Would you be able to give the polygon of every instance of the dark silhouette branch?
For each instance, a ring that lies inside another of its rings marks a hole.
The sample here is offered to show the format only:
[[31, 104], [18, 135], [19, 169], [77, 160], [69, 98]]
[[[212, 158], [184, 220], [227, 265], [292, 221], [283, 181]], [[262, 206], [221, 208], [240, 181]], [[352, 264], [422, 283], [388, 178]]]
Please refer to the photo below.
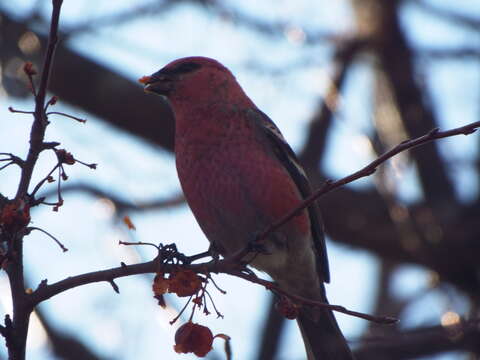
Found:
[[[185, 199], [183, 194], [174, 195], [166, 199], [156, 199], [148, 201], [129, 201], [118, 196], [110, 191], [106, 191], [94, 185], [86, 183], [79, 183], [75, 184], [70, 184], [62, 187], [62, 194], [70, 192], [80, 192], [88, 194], [98, 198], [105, 198], [111, 201], [115, 206], [117, 211], [120, 213], [128, 211], [138, 212], [145, 211], [171, 208], [185, 204]], [[57, 191], [53, 190], [49, 190], [41, 194], [40, 197], [48, 198], [57, 194]]]
[[453, 60], [464, 61], [467, 59], [476, 60], [480, 59], [480, 47], [463, 47], [459, 48], [422, 48], [417, 51], [419, 57], [425, 58], [425, 59], [438, 61], [445, 60]]
[[78, 23], [67, 28], [62, 34], [67, 37], [75, 36], [81, 33], [97, 31], [105, 27], [112, 26], [119, 26], [125, 23], [134, 21], [140, 17], [150, 16], [168, 11], [173, 6], [179, 3], [175, 0], [165, 0], [161, 1], [154, 1], [146, 4], [142, 4], [116, 13], [112, 15], [108, 14], [103, 16], [91, 19], [82, 23]]
[[[30, 135], [30, 145], [26, 160], [22, 163], [20, 180], [14, 202], [28, 207], [30, 200], [28, 190], [31, 180], [33, 171], [40, 153], [48, 147], [44, 142], [45, 130], [48, 124], [45, 99], [50, 76], [57, 39], [58, 26], [62, 0], [53, 0], [53, 2], [49, 40], [39, 84], [38, 91], [33, 82], [33, 76], [37, 73], [31, 64], [26, 63], [23, 70], [29, 79], [31, 90], [35, 98], [35, 110], [33, 115], [34, 119]], [[20, 231], [13, 231], [9, 234], [3, 235], [7, 238], [8, 250], [6, 271], [9, 279], [13, 306], [13, 320], [11, 326], [12, 333], [5, 336], [10, 360], [25, 360], [25, 351], [30, 313], [33, 309], [29, 301], [25, 290], [23, 260], [23, 238], [25, 234]]]
[[105, 358], [96, 354], [84, 343], [80, 339], [55, 328], [45, 315], [41, 308], [36, 307], [35, 313], [40, 321], [48, 337], [49, 344], [55, 356], [63, 360], [101, 360]]
[[387, 336], [376, 336], [375, 338], [367, 339], [367, 344], [357, 349], [354, 353], [357, 360], [382, 360], [386, 359], [395, 360], [405, 360], [420, 357], [430, 356], [438, 353], [450, 351], [471, 351], [477, 354], [480, 350], [480, 320], [463, 321], [449, 326], [437, 326], [421, 328], [410, 330], [398, 331]]
[[48, 123], [45, 111], [45, 98], [50, 77], [54, 54], [58, 39], [57, 35], [60, 12], [62, 1], [54, 0], [51, 22], [49, 38], [39, 85], [38, 92], [35, 97], [35, 103], [34, 120], [30, 136], [30, 146], [28, 155], [22, 170], [20, 182], [16, 196], [17, 200], [27, 194], [34, 167], [38, 158], [39, 153], [44, 150], [43, 143], [46, 127]]
[[[289, 31], [289, 26], [284, 22], [269, 22], [259, 17], [242, 12], [230, 6], [225, 6], [222, 2], [214, 1], [209, 4], [208, 10], [217, 14], [223, 18], [226, 18], [231, 21], [234, 25], [241, 26], [264, 36], [280, 38], [281, 39], [288, 39], [285, 35]], [[335, 34], [327, 31], [299, 28], [304, 34], [304, 38], [303, 43], [306, 45], [315, 45], [323, 41], [332, 41], [338, 38]], [[198, 0], [195, 0], [196, 3], [202, 3]]]
[[[122, 266], [105, 270], [92, 272], [71, 277], [65, 279], [52, 284], [47, 284], [46, 280], [42, 281], [38, 287], [28, 298], [29, 305], [33, 308], [41, 302], [70, 289], [80, 286], [97, 282], [106, 282], [110, 284], [117, 278], [134, 275], [149, 273], [155, 273], [161, 270], [162, 273], [170, 273], [174, 271], [178, 271], [179, 265], [160, 263], [158, 258], [148, 262], [131, 265], [122, 264]], [[214, 273], [223, 273], [235, 276], [254, 283], [261, 285], [270, 290], [290, 298], [299, 304], [303, 304], [320, 307], [326, 307], [332, 310], [379, 323], [388, 324], [398, 321], [390, 317], [374, 316], [346, 309], [345, 307], [338, 305], [333, 305], [311, 300], [287, 293], [274, 283], [270, 281], [259, 278], [242, 265], [227, 258], [222, 260], [205, 263], [188, 265], [189, 264], [181, 265], [182, 269], [189, 269], [199, 273], [207, 274]]]
[[[457, 217], [450, 222], [441, 223], [445, 227], [441, 243], [436, 245], [437, 251], [430, 246], [421, 251], [412, 251], [406, 248], [395, 232], [395, 228], [390, 219], [381, 198], [375, 192], [363, 189], [359, 190], [344, 187], [322, 199], [322, 204], [330, 210], [324, 214], [327, 225], [327, 230], [334, 240], [370, 250], [376, 254], [389, 257], [399, 261], [408, 261], [439, 270], [442, 278], [450, 281], [466, 291], [478, 291], [478, 284], [465, 274], [475, 274], [474, 269], [463, 266], [472, 260], [457, 256], [457, 252], [468, 249], [472, 257], [477, 248], [474, 241], [468, 241], [468, 232], [472, 239], [477, 239], [478, 227], [479, 209], [477, 201], [476, 206], [459, 205], [455, 213]], [[145, 105], [137, 106], [136, 98], [128, 99], [132, 109], [122, 109], [120, 114], [109, 113], [111, 104], [126, 103], [117, 98], [117, 75], [105, 68], [106, 72], [101, 71], [88, 79], [95, 82], [76, 87], [69, 85], [70, 99], [86, 103], [92, 100], [82, 87], [86, 85], [94, 92], [100, 87], [106, 98], [102, 98], [102, 104], [87, 105], [101, 110], [99, 115], [117, 126], [117, 122], [130, 133], [137, 134], [171, 150], [171, 134], [168, 129], [173, 128], [173, 120], [170, 116], [162, 116], [165, 107]], [[404, 56], [396, 56], [392, 51], [386, 58], [397, 64], [390, 71], [397, 71], [400, 78], [405, 75], [400, 70]], [[412, 217], [419, 218], [426, 212], [423, 202], [410, 207]], [[64, 72], [55, 73], [52, 77], [59, 76], [59, 82], [65, 79], [73, 63], [64, 67]], [[132, 81], [127, 90], [120, 89], [122, 94], [141, 92]], [[348, 209], [348, 218], [338, 214], [347, 214], [347, 209], [354, 204], [361, 204], [362, 211]], [[95, 64], [84, 57], [81, 61], [87, 61], [85, 69], [97, 68]], [[121, 124], [122, 116], [130, 120], [134, 115], [139, 121]], [[8, 17], [2, 17], [2, 27], [8, 27], [9, 21]], [[159, 121], [151, 121], [154, 113], [157, 120], [161, 119], [162, 132], [158, 130]], [[70, 50], [71, 58], [76, 63], [80, 58]], [[410, 94], [409, 90], [405, 87], [396, 94]], [[142, 134], [145, 129], [144, 121], [153, 126]], [[385, 38], [389, 33], [389, 29], [383, 29]], [[437, 179], [437, 175], [430, 175], [432, 181]], [[62, 100], [69, 101], [66, 97], [60, 94]], [[417, 95], [417, 105], [421, 105], [420, 99]], [[59, 50], [69, 50], [60, 45]], [[163, 132], [164, 124], [168, 131]], [[434, 126], [427, 125], [427, 129]], [[420, 54], [414, 51], [415, 56]], [[310, 135], [315, 139], [315, 134]], [[437, 250], [443, 249], [443, 253]]]
[[[375, 11], [375, 15], [378, 19], [377, 25], [370, 35], [373, 54], [377, 60], [378, 65], [390, 85], [392, 93], [400, 119], [400, 128], [403, 128], [410, 138], [417, 137], [438, 126], [438, 120], [430, 104], [427, 91], [417, 79], [414, 58], [414, 52], [401, 26], [400, 17], [402, 1], [390, 1], [366, 0], [372, 3], [372, 7], [368, 8], [357, 5], [357, 13], [364, 12], [368, 9]], [[412, 152], [411, 157], [415, 162], [425, 202], [431, 209], [439, 226], [446, 221], [459, 205], [454, 189], [452, 180], [436, 143], [431, 143], [418, 152]], [[393, 123], [396, 119], [390, 119]]]
[[[56, 54], [55, 70], [52, 74], [48, 86], [49, 91], [58, 95], [61, 101], [78, 107], [106, 121], [113, 126], [162, 147], [168, 151], [173, 152], [174, 121], [172, 112], [167, 104], [151, 97], [145, 96], [138, 83], [113, 71], [106, 66], [96, 63], [90, 59], [70, 49], [67, 43], [62, 41], [57, 45]], [[32, 30], [24, 24], [12, 18], [7, 13], [2, 13], [2, 25], [0, 29], [3, 34], [2, 50], [0, 56], [3, 62], [9, 61], [11, 56], [22, 58], [26, 58], [35, 64], [41, 63], [41, 54], [47, 43], [47, 37], [36, 31], [41, 46], [40, 50], [28, 56], [21, 53], [17, 45], [18, 39], [25, 33]], [[25, 84], [17, 79], [9, 78], [4, 78], [4, 84], [7, 91], [13, 95], [20, 93], [25, 94]], [[76, 74], [83, 74], [79, 77], [71, 73], [74, 68]], [[72, 82], [65, 79], [70, 79], [76, 83], [74, 87]], [[132, 123], [132, 118], [137, 119]]]
[[[328, 182], [298, 207], [270, 227], [260, 235], [259, 239], [265, 238], [272, 232], [314, 201], [320, 196], [337, 188], [362, 177], [370, 175], [375, 171], [377, 167], [395, 155], [401, 152], [437, 139], [459, 135], [467, 135], [473, 133], [480, 125], [480, 121], [446, 131], [433, 130], [421, 137], [403, 142], [379, 157], [364, 168], [349, 176], [334, 182]], [[53, 284], [48, 285], [45, 279], [40, 285], [28, 298], [29, 306], [32, 308], [42, 301], [46, 300], [64, 291], [86, 284], [105, 281], [111, 284], [115, 278], [144, 273], [154, 273], [160, 269], [165, 273], [173, 270], [176, 266], [161, 264], [156, 259], [149, 262], [132, 265], [123, 265], [119, 267], [106, 270], [93, 272], [68, 278]], [[271, 282], [259, 278], [244, 269], [239, 262], [250, 250], [246, 249], [234, 255], [223, 260], [200, 264], [188, 265], [184, 267], [203, 273], [226, 273], [264, 286], [268, 289], [287, 296], [301, 303], [318, 306], [328, 306], [331, 310], [341, 312], [373, 321], [380, 322], [391, 322], [392, 318], [380, 318], [351, 311], [340, 306], [324, 304], [288, 294]]]
[[328, 180], [324, 185], [303, 201], [301, 205], [291, 211], [273, 224], [258, 236], [258, 239], [264, 239], [298, 214], [315, 201], [321, 196], [331, 191], [361, 178], [373, 174], [379, 166], [389, 159], [401, 152], [430, 142], [439, 139], [459, 135], [469, 135], [476, 131], [480, 126], [480, 121], [450, 130], [442, 131], [434, 129], [428, 133], [418, 138], [404, 141], [382, 155], [360, 170], [339, 180], [335, 181]]
[[[332, 127], [334, 115], [337, 109], [339, 98], [349, 70], [357, 55], [364, 45], [362, 41], [358, 39], [352, 39], [342, 42], [338, 47], [334, 56], [334, 68], [331, 76], [330, 83], [327, 93], [319, 104], [310, 122], [307, 139], [302, 151], [299, 155], [300, 160], [310, 177], [314, 174], [321, 160], [324, 156], [329, 134]], [[278, 314], [275, 308], [275, 301], [271, 301], [269, 305], [268, 316], [265, 321], [263, 335], [257, 357], [259, 359], [271, 359], [275, 358], [276, 350], [278, 349], [279, 337], [286, 319]]]
[[458, 25], [463, 26], [477, 32], [480, 28], [480, 19], [471, 16], [466, 14], [462, 14], [456, 11], [443, 9], [441, 7], [433, 5], [427, 1], [421, 0], [416, 0], [414, 3], [421, 9], [429, 13], [447, 20]]
[[335, 65], [328, 90], [318, 109], [312, 119], [309, 126], [308, 136], [301, 154], [299, 156], [303, 164], [308, 168], [317, 169], [325, 151], [328, 136], [330, 133], [328, 130], [332, 125], [334, 114], [337, 109], [340, 93], [346, 79], [348, 71], [356, 57], [365, 45], [365, 43], [359, 39], [352, 39], [341, 44], [337, 49], [333, 60]]
[[[43, 280], [35, 291], [30, 295], [28, 300], [31, 306], [36, 306], [41, 302], [70, 289], [80, 286], [97, 282], [106, 282], [110, 284], [114, 279], [126, 276], [157, 272], [159, 264], [155, 259], [151, 261], [132, 265], [124, 265], [106, 270], [92, 272], [70, 277], [52, 284], [47, 284], [47, 280]], [[162, 269], [167, 272], [172, 270], [172, 266], [162, 265]]]
[[278, 353], [280, 346], [280, 339], [285, 326], [286, 318], [280, 314], [276, 308], [277, 300], [272, 294], [269, 300], [268, 310], [265, 313], [265, 318], [258, 349], [256, 357], [257, 360], [273, 360], [278, 358]]

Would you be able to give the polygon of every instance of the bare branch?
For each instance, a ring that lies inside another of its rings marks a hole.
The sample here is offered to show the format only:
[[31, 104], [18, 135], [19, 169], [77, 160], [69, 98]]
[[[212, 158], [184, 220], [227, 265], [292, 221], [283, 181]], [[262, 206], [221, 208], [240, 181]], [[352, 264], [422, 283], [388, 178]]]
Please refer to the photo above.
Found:
[[300, 156], [303, 164], [312, 167], [316, 167], [324, 153], [327, 141], [328, 130], [331, 126], [334, 114], [340, 101], [340, 92], [343, 86], [349, 70], [357, 55], [366, 44], [359, 39], [353, 39], [345, 42], [337, 48], [334, 58], [334, 67], [328, 91], [319, 107], [316, 111], [310, 123], [307, 140]]
[[49, 237], [60, 247], [63, 252], [67, 252], [68, 250], [60, 241], [48, 232], [40, 228], [36, 227], [28, 227], [27, 229], [28, 231], [35, 230], [39, 231], [43, 233]]
[[474, 319], [469, 321], [464, 321], [448, 326], [441, 325], [430, 327], [419, 328], [411, 330], [398, 331], [387, 336], [377, 336], [373, 338], [366, 338], [361, 341], [366, 343], [355, 351], [355, 358], [358, 360], [381, 360], [385, 359], [396, 360], [404, 360], [428, 356], [441, 352], [462, 350], [476, 352], [480, 351], [479, 339], [480, 335], [480, 319]]
[[87, 120], [85, 119], [79, 118], [66, 113], [53, 111], [47, 113], [47, 116], [52, 115], [59, 115], [65, 117], [70, 118], [77, 121], [78, 122], [82, 123], [86, 123]]
[[283, 225], [311, 204], [321, 196], [335, 189], [359, 179], [370, 175], [374, 173], [379, 165], [401, 152], [430, 142], [439, 139], [459, 135], [469, 135], [476, 131], [480, 126], [480, 121], [446, 131], [441, 131], [434, 129], [428, 133], [418, 138], [410, 140], [404, 141], [382, 155], [362, 169], [348, 176], [336, 181], [327, 180], [325, 184], [303, 201], [301, 205], [287, 214], [260, 234], [258, 239], [263, 239]]
[[441, 7], [435, 6], [428, 2], [423, 0], [418, 0], [414, 2], [420, 8], [426, 11], [431, 14], [435, 15], [448, 20], [459, 25], [467, 27], [477, 32], [480, 28], [480, 19], [464, 14], [459, 13], [454, 11], [443, 9]]
[[15, 113], [28, 114], [32, 115], [35, 113], [32, 111], [27, 111], [14, 109], [13, 107], [9, 106], [8, 109], [11, 113]]
[[212, 10], [224, 19], [231, 21], [234, 25], [238, 25], [254, 31], [265, 36], [275, 37], [284, 39], [288, 39], [288, 35], [289, 31], [299, 31], [302, 37], [302, 43], [309, 45], [314, 45], [324, 41], [334, 41], [338, 39], [338, 35], [330, 32], [318, 30], [306, 29], [301, 28], [287, 22], [269, 22], [262, 19], [237, 10], [229, 6], [225, 6], [223, 2], [216, 1], [209, 4], [208, 10]]
[[[459, 135], [470, 135], [480, 127], [480, 122], [475, 122], [470, 124], [450, 130], [442, 131], [435, 129], [418, 138], [405, 141], [394, 147], [360, 170], [348, 176], [334, 182], [329, 180], [320, 188], [293, 210], [260, 234], [256, 241], [264, 239], [273, 232], [288, 221], [322, 195], [357, 179], [368, 176], [375, 172], [378, 166], [397, 154], [404, 151], [438, 139]], [[208, 263], [189, 265], [184, 265], [185, 267], [201, 273], [221, 272], [233, 275], [264, 286], [268, 289], [272, 289], [302, 303], [318, 306], [326, 306], [332, 310], [363, 318], [372, 321], [383, 323], [391, 323], [397, 320], [386, 317], [377, 317], [348, 310], [341, 306], [320, 303], [286, 293], [273, 283], [259, 278], [248, 271], [240, 262], [249, 251], [248, 247], [221, 261], [215, 261]], [[158, 258], [149, 262], [133, 265], [127, 265], [123, 264], [119, 267], [80, 275], [68, 278], [48, 286], [45, 280], [32, 295], [28, 298], [32, 308], [40, 302], [69, 289], [79, 286], [95, 282], [105, 281], [111, 284], [115, 278], [144, 273], [152, 273], [158, 271]], [[162, 272], [171, 272], [171, 264], [162, 264]]]
[[[44, 280], [34, 292], [30, 296], [28, 300], [32, 307], [36, 306], [41, 302], [46, 300], [67, 290], [80, 286], [97, 282], [106, 282], [113, 286], [115, 291], [119, 290], [114, 281], [114, 279], [127, 276], [149, 273], [156, 273], [159, 268], [159, 263], [158, 258], [148, 262], [132, 265], [127, 265], [123, 264], [118, 267], [100, 271], [92, 272], [71, 277], [65, 279], [50, 285]], [[389, 324], [397, 322], [397, 319], [389, 317], [374, 316], [349, 310], [342, 306], [329, 304], [311, 300], [298, 296], [290, 294], [271, 281], [261, 279], [257, 277], [240, 264], [232, 263], [230, 259], [219, 260], [206, 263], [190, 265], [181, 265], [185, 269], [190, 269], [198, 273], [210, 274], [211, 273], [223, 273], [232, 275], [263, 286], [270, 290], [288, 297], [300, 304], [328, 308], [334, 311], [340, 312], [367, 320], [382, 324]], [[162, 273], [167, 273], [178, 270], [179, 265], [165, 264], [161, 264]]]
[[68, 37], [76, 35], [86, 32], [95, 31], [107, 26], [118, 26], [128, 22], [134, 21], [140, 17], [158, 14], [165, 11], [169, 10], [169, 8], [178, 2], [175, 0], [165, 0], [163, 1], [154, 1], [150, 3], [140, 5], [136, 7], [130, 8], [112, 15], [108, 15], [95, 18], [89, 20], [69, 27], [63, 34]]
[[349, 310], [343, 306], [330, 304], [312, 300], [286, 292], [273, 282], [259, 278], [252, 274], [248, 274], [239, 270], [228, 270], [228, 268], [223, 272], [246, 280], [257, 284], [265, 286], [266, 289], [285, 296], [298, 303], [299, 304], [317, 307], [327, 308], [333, 311], [340, 312], [352, 316], [360, 318], [380, 324], [392, 324], [398, 322], [398, 319], [386, 316], [376, 316], [358, 312]]
[[[106, 198], [113, 202], [118, 211], [118, 212], [133, 211], [146, 211], [174, 207], [185, 204], [185, 197], [181, 194], [174, 195], [166, 199], [156, 199], [149, 201], [128, 201], [117, 196], [112, 192], [108, 192], [101, 189], [100, 188], [87, 183], [80, 183], [78, 184], [67, 185], [62, 187], [62, 193], [64, 194], [68, 192], [83, 192], [99, 198]], [[54, 190], [41, 193], [41, 197], [49, 197], [58, 193]]]
[[418, 50], [418, 55], [425, 58], [429, 60], [458, 60], [463, 61], [468, 58], [475, 60], [480, 58], [480, 47], [464, 47], [460, 48], [426, 48]]
[[[45, 150], [44, 141], [45, 132], [48, 121], [45, 112], [45, 99], [56, 45], [60, 12], [63, 0], [52, 0], [52, 12], [49, 39], [39, 86], [37, 91], [32, 80], [36, 72], [31, 63], [26, 63], [23, 68], [30, 81], [31, 90], [35, 98], [34, 120], [31, 128], [30, 139], [30, 145], [27, 157], [21, 167], [21, 177], [15, 197], [15, 201], [25, 201], [28, 194], [28, 189], [31, 182], [33, 171], [40, 153]], [[9, 359], [16, 360], [21, 360], [25, 359], [29, 317], [33, 307], [29, 306], [28, 295], [25, 290], [23, 260], [23, 234], [17, 232], [12, 235], [12, 240], [8, 250], [13, 256], [6, 269], [10, 284], [13, 306], [13, 317], [12, 336], [6, 337]]]
[[[401, 152], [430, 142], [439, 139], [459, 135], [469, 135], [476, 131], [480, 126], [480, 121], [446, 131], [439, 131], [438, 128], [432, 130], [428, 133], [415, 139], [404, 141], [382, 155], [360, 170], [354, 173], [336, 181], [327, 180], [324, 185], [307, 198], [297, 207], [286, 214], [277, 221], [271, 225], [258, 235], [256, 241], [261, 242], [280, 227], [297, 215], [321, 196], [338, 188], [361, 178], [366, 177], [374, 173], [379, 165]], [[248, 246], [229, 257], [238, 261], [245, 257], [252, 249]]]
[[118, 267], [100, 271], [92, 272], [75, 276], [69, 277], [65, 279], [49, 285], [44, 280], [39, 286], [29, 297], [29, 301], [34, 307], [41, 302], [67, 290], [83, 285], [104, 281], [110, 284], [114, 279], [126, 276], [149, 273], [156, 273], [159, 261], [153, 260], [148, 262], [132, 265], [122, 265]]
[[34, 120], [31, 131], [30, 140], [30, 148], [22, 172], [20, 182], [16, 196], [17, 199], [27, 194], [33, 171], [35, 165], [39, 154], [43, 149], [42, 144], [44, 139], [46, 127], [48, 123], [45, 113], [45, 99], [51, 71], [55, 49], [58, 39], [58, 28], [60, 11], [63, 0], [52, 0], [53, 6], [50, 30], [49, 39], [40, 81], [38, 91], [35, 97], [35, 103]]

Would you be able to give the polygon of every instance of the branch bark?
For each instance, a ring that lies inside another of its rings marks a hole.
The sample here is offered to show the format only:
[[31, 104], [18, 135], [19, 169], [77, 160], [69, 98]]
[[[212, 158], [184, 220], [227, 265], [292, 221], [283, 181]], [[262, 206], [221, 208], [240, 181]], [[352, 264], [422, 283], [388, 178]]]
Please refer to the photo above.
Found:
[[[12, 231], [7, 242], [9, 258], [7, 262], [6, 270], [10, 284], [13, 307], [13, 321], [5, 324], [9, 334], [5, 337], [7, 344], [10, 360], [21, 360], [25, 359], [29, 319], [33, 307], [28, 300], [28, 296], [25, 290], [23, 260], [23, 239], [24, 233], [20, 231]], [[21, 177], [15, 199], [17, 203], [21, 202], [29, 206], [28, 190], [31, 180], [33, 171], [40, 153], [45, 149], [44, 144], [45, 129], [48, 123], [45, 111], [45, 100], [57, 39], [58, 26], [62, 0], [52, 0], [52, 13], [49, 40], [39, 87], [36, 93], [31, 82], [33, 92], [35, 96], [35, 104], [34, 119], [30, 136], [30, 145], [27, 158], [21, 167]], [[26, 74], [30, 71], [25, 70]]]
[[412, 149], [418, 146], [426, 144], [438, 139], [459, 135], [469, 135], [476, 131], [480, 126], [480, 121], [460, 127], [442, 132], [435, 128], [426, 134], [415, 139], [404, 141], [385, 153], [369, 164], [360, 170], [339, 180], [335, 181], [328, 180], [324, 185], [314, 192], [307, 198], [303, 201], [301, 205], [284, 216], [259, 235], [258, 239], [264, 239], [273, 232], [290, 220], [315, 201], [321, 196], [331, 191], [361, 178], [371, 175], [377, 170], [378, 166], [399, 153], [408, 149]]

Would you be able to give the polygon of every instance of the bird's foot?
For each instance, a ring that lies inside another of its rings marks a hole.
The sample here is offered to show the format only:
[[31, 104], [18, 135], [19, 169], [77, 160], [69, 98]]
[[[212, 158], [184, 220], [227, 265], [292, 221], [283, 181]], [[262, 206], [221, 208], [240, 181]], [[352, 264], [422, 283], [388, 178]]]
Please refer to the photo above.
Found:
[[268, 250], [266, 245], [264, 241], [260, 240], [259, 239], [259, 233], [258, 233], [254, 235], [253, 239], [248, 242], [247, 245], [247, 252], [252, 253], [264, 255], [271, 255], [271, 251]]

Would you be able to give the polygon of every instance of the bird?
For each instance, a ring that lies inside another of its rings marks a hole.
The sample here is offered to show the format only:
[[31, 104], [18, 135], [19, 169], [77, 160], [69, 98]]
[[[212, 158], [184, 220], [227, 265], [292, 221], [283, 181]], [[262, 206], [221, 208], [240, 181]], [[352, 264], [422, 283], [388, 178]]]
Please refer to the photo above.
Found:
[[[236, 253], [255, 241], [256, 236], [285, 214], [298, 206], [312, 191], [309, 181], [295, 154], [274, 122], [254, 104], [242, 88], [230, 70], [215, 59], [199, 56], [191, 56], [174, 60], [143, 80], [145, 92], [159, 95], [168, 101], [175, 118], [175, 158], [178, 177], [187, 202], [200, 227], [210, 243], [213, 250], [225, 257]], [[323, 226], [318, 205], [314, 203], [268, 236], [261, 244], [262, 249], [250, 261], [249, 265], [268, 274], [285, 292], [315, 301], [328, 303], [324, 283], [330, 282], [330, 275]], [[309, 360], [343, 360], [354, 358], [331, 310], [319, 307], [301, 306], [297, 320]]]

